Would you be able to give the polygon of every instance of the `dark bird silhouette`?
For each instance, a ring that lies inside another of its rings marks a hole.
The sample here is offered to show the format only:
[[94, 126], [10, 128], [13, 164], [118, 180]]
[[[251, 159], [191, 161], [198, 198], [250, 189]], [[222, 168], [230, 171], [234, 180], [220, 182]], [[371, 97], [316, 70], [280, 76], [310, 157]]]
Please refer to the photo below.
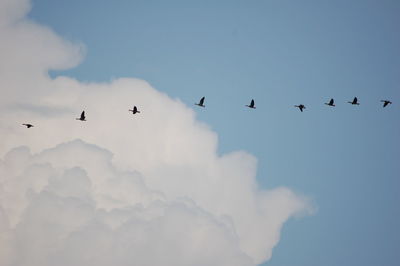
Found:
[[298, 105], [295, 105], [295, 107], [299, 108], [302, 113], [304, 111], [302, 110], [307, 108], [302, 104]]
[[205, 107], [204, 103], [205, 97], [202, 97], [199, 102], [200, 103], [196, 103], [194, 104], [202, 107]]
[[390, 104], [392, 104], [392, 102], [388, 100], [382, 100], [380, 101], [384, 103], [383, 106], [384, 107], [385, 107]]
[[349, 103], [353, 105], [359, 105], [357, 97], [354, 97], [353, 101], [351, 103], [349, 100], [348, 104]]
[[85, 115], [85, 111], [82, 111], [80, 118], [76, 118], [76, 120], [85, 121], [86, 121], [85, 117], [86, 119]]
[[248, 107], [254, 109], [256, 109], [254, 99], [252, 99], [250, 105], [245, 105]]
[[136, 106], [134, 106], [132, 110], [128, 110], [132, 112], [132, 114], [140, 113], [140, 111], [138, 111]]
[[27, 127], [28, 128], [35, 127], [31, 124], [25, 123], [27, 124], [21, 124]]
[[333, 106], [334, 108], [335, 104], [334, 103], [334, 99], [333, 98], [331, 99], [330, 100], [328, 103], [324, 103], [329, 106]]

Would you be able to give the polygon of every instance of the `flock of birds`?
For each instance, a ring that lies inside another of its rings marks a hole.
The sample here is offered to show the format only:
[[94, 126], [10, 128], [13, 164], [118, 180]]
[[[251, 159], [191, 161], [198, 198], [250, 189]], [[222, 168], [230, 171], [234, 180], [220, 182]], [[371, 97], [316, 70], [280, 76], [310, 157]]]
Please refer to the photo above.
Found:
[[[205, 101], [205, 97], [202, 97], [198, 103], [194, 104], [197, 105], [201, 107], [205, 107], [204, 103]], [[79, 118], [75, 119], [81, 121], [86, 121], [85, 111], [82, 111], [82, 112]], [[252, 99], [249, 105], [245, 106], [252, 109], [256, 109], [254, 99]], [[352, 101], [347, 102], [353, 105], [360, 105], [356, 96]], [[304, 109], [306, 109], [305, 105], [301, 104], [297, 105], [294, 105], [294, 107], [299, 108], [299, 109], [302, 113]], [[129, 109], [129, 112], [133, 112], [131, 113], [134, 114], [140, 113], [136, 106], [133, 106], [133, 109]], [[330, 106], [335, 108], [335, 103], [333, 98], [328, 102], [324, 104]], [[385, 107], [392, 103], [391, 101], [387, 100], [381, 100], [382, 103], [383, 101], [383, 107]], [[23, 123], [25, 124], [21, 124], [29, 128], [34, 127], [34, 125], [27, 123]]]
[[[202, 107], [205, 107], [204, 103], [205, 99], [205, 97], [202, 97], [199, 102], [194, 104]], [[359, 105], [359, 103], [357, 97], [354, 97], [353, 101], [352, 101], [347, 102], [353, 105]], [[256, 109], [254, 99], [252, 99], [249, 105], [245, 105], [248, 107], [254, 109]], [[329, 102], [325, 103], [326, 105], [334, 107], [335, 105], [334, 100], [332, 97]], [[293, 106], [299, 108], [299, 109], [302, 113], [304, 109], [306, 109], [305, 105], [302, 104]], [[392, 104], [392, 102], [388, 100], [381, 100], [382, 103], [383, 101], [383, 107], [385, 107], [390, 104]]]
[[[205, 97], [202, 97], [199, 102], [194, 104], [202, 107], [205, 107], [204, 103], [205, 99]], [[357, 97], [354, 97], [353, 101], [352, 101], [347, 102], [353, 105], [360, 105], [358, 101]], [[249, 105], [245, 105], [248, 107], [254, 109], [256, 109], [254, 99], [252, 99]], [[326, 105], [330, 106], [335, 107], [334, 99], [332, 97], [329, 102], [325, 103]], [[304, 109], [306, 109], [305, 105], [302, 104], [293, 106], [299, 108], [299, 109], [302, 113]], [[390, 104], [392, 104], [392, 102], [388, 100], [381, 100], [382, 103], [383, 101], [383, 107], [385, 107]]]
[[[354, 97], [353, 101], [349, 101], [347, 102], [353, 105], [360, 105], [360, 103], [358, 101], [357, 97]], [[332, 97], [329, 102], [328, 102], [324, 104], [330, 106], [335, 107], [334, 99]], [[392, 104], [392, 102], [388, 100], [381, 100], [382, 103], [383, 101], [383, 107], [385, 107], [390, 104]], [[302, 104], [298, 105], [295, 105], [295, 107], [299, 108], [302, 113], [304, 111], [302, 110], [307, 108]]]

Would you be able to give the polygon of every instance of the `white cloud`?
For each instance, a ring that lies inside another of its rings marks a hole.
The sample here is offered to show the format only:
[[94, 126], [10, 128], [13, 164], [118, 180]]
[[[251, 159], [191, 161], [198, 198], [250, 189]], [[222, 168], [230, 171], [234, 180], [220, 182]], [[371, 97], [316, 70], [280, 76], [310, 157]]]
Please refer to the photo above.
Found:
[[[161, 193], [147, 189], [139, 173], [119, 172], [112, 164], [110, 155], [107, 151], [80, 141], [72, 141], [32, 156], [27, 148], [17, 148], [7, 154], [0, 167], [2, 172], [7, 172], [7, 177], [2, 176], [2, 192], [0, 200], [4, 208], [2, 213], [11, 218], [12, 227], [11, 235], [0, 244], [1, 247], [8, 247], [11, 253], [3, 256], [9, 262], [0, 261], [2, 265], [129, 265], [208, 265], [253, 265], [251, 259], [239, 249], [237, 237], [231, 226], [204, 210], [188, 199], [176, 199], [167, 201]], [[2, 214], [0, 221], [2, 233], [8, 231], [9, 227]], [[102, 169], [97, 169], [96, 164], [101, 165]]]
[[[0, 265], [137, 265], [254, 265], [270, 258], [272, 249], [277, 244], [282, 224], [292, 216], [310, 210], [308, 201], [285, 187], [266, 191], [259, 188], [256, 181], [257, 160], [250, 154], [240, 151], [220, 156], [217, 152], [218, 136], [204, 124], [196, 120], [194, 111], [181, 102], [154, 89], [146, 82], [135, 79], [119, 79], [109, 83], [81, 83], [68, 77], [48, 78], [47, 70], [72, 67], [82, 59], [82, 45], [75, 45], [62, 39], [50, 30], [23, 18], [29, 5], [27, 1], [0, 1], [0, 10], [10, 10], [1, 12], [0, 36], [3, 41], [0, 45], [0, 56], [7, 59], [0, 62], [0, 86], [2, 94], [8, 97], [1, 97], [0, 128], [0, 183]], [[82, 110], [86, 111], [88, 121], [82, 122], [74, 120]], [[127, 111], [135, 104], [143, 112], [134, 116]], [[34, 123], [35, 127], [28, 129], [20, 126], [24, 122]]]

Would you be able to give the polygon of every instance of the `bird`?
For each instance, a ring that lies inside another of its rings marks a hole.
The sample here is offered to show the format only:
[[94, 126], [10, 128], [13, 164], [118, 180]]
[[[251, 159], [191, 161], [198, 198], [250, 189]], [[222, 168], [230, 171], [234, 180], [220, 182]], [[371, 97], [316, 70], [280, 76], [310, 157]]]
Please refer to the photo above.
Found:
[[354, 97], [353, 101], [351, 103], [349, 100], [348, 104], [349, 103], [353, 105], [359, 105], [357, 97]]
[[28, 128], [35, 127], [31, 124], [25, 123], [26, 124], [21, 124], [27, 127]]
[[248, 107], [254, 109], [256, 109], [254, 99], [252, 99], [250, 105], [245, 105]]
[[392, 104], [392, 102], [388, 100], [382, 100], [380, 101], [384, 103], [383, 106], [384, 107], [385, 107], [390, 104]]
[[334, 103], [334, 99], [333, 98], [331, 99], [330, 100], [328, 103], [324, 103], [329, 106], [333, 106], [334, 108], [335, 104]]
[[132, 112], [132, 114], [140, 113], [140, 111], [138, 111], [136, 106], [134, 106], [132, 110], [128, 110]]
[[82, 111], [80, 118], [76, 118], [76, 120], [85, 121], [86, 121], [85, 117], [86, 119], [85, 115], [85, 111]]
[[298, 105], [295, 105], [295, 107], [299, 108], [302, 113], [304, 111], [302, 110], [307, 108], [302, 104]]
[[200, 103], [196, 103], [194, 104], [202, 107], [205, 107], [204, 103], [205, 97], [202, 97], [199, 102]]

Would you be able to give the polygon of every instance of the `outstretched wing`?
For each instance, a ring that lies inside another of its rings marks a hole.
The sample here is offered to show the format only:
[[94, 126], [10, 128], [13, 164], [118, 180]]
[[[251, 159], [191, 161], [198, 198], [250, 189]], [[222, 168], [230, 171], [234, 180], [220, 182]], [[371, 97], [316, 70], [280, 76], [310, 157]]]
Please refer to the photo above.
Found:
[[203, 105], [204, 103], [205, 97], [202, 97], [200, 100], [199, 105]]
[[357, 97], [354, 97], [353, 102], [355, 105], [358, 101]]
[[85, 111], [82, 111], [80, 118], [81, 120], [85, 120]]
[[334, 99], [332, 98], [329, 103], [329, 105], [333, 105], [334, 103]]
[[255, 101], [254, 103], [254, 99], [252, 99], [250, 105], [252, 107], [254, 107]]

